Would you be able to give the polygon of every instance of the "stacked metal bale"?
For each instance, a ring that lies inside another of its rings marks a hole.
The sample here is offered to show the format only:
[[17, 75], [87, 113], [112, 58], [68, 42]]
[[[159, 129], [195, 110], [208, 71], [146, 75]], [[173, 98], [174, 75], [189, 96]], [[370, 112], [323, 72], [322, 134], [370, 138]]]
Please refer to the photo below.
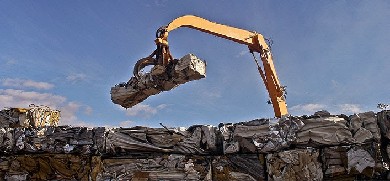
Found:
[[233, 123], [222, 123], [217, 126], [198, 125], [187, 128], [151, 128], [138, 126], [130, 128], [94, 128], [63, 126], [21, 127], [0, 127], [0, 180], [162, 180], [326, 180], [389, 179], [389, 147], [390, 111], [383, 111], [376, 114], [372, 112], [361, 113], [349, 116], [319, 113], [311, 116], [291, 117], [280, 119], [260, 119], [247, 122]]

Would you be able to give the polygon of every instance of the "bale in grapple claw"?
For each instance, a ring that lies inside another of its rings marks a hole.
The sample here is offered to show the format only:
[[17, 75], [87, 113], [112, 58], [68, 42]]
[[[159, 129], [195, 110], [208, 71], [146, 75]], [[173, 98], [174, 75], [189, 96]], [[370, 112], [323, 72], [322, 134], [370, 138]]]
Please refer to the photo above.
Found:
[[[150, 96], [157, 94], [164, 91], [168, 91], [178, 86], [187, 82], [200, 79], [206, 77], [206, 62], [198, 58], [194, 54], [189, 54], [178, 60], [173, 60], [169, 62], [167, 66], [161, 65], [153, 62], [154, 58], [145, 58], [138, 61], [134, 69], [134, 76], [128, 82], [117, 85], [111, 88], [111, 98], [114, 104], [118, 104], [125, 108], [129, 108], [141, 102]], [[151, 71], [144, 74], [138, 74], [139, 70], [148, 65], [156, 65], [151, 70]]]

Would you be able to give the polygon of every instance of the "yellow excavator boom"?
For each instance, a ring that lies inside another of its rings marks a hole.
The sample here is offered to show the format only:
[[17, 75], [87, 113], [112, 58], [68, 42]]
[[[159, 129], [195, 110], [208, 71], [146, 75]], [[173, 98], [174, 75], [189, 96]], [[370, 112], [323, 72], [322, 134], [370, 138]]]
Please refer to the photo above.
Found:
[[259, 52], [263, 67], [261, 67], [255, 57], [259, 72], [269, 94], [276, 118], [288, 115], [287, 107], [285, 99], [285, 88], [280, 84], [274, 65], [270, 49], [264, 38], [261, 34], [254, 32], [225, 25], [216, 23], [193, 15], [186, 15], [175, 19], [166, 26], [161, 27], [157, 32], [155, 42], [158, 48], [148, 57], [150, 58], [155, 55], [157, 59], [154, 59], [157, 64], [167, 65], [170, 60], [172, 60], [172, 56], [170, 53], [168, 43], [168, 36], [169, 32], [182, 27], [185, 27], [197, 30], [236, 42], [240, 44], [248, 45], [250, 52]]

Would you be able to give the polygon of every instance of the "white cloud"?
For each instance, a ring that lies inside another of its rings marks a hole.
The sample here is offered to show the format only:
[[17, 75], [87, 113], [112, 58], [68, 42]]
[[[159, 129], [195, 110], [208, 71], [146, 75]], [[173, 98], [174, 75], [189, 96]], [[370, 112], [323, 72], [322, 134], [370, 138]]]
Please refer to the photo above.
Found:
[[165, 108], [169, 105], [165, 104], [161, 104], [156, 107], [158, 111], [159, 110], [160, 110]]
[[317, 111], [323, 110], [327, 110], [333, 114], [344, 114], [349, 115], [351, 114], [364, 112], [364, 111], [361, 107], [361, 105], [355, 104], [339, 104], [333, 105], [315, 104], [305, 104], [301, 105], [298, 105], [294, 106], [289, 109], [294, 115], [310, 115], [316, 112]]
[[248, 51], [250, 50], [243, 50], [237, 54], [236, 57], [241, 57], [250, 52]]
[[59, 124], [61, 125], [84, 126], [94, 126], [89, 124], [88, 124], [83, 121], [78, 119], [77, 113], [83, 105], [79, 104], [75, 102], [68, 102], [65, 97], [48, 93], [41, 93], [32, 91], [28, 91], [11, 89], [0, 89], [0, 109], [7, 107], [27, 107], [31, 104], [48, 106], [53, 109], [57, 109], [61, 111], [61, 118]]
[[166, 4], [167, 0], [154, 0], [154, 5], [158, 7], [166, 7]]
[[317, 111], [323, 110], [328, 107], [327, 106], [322, 104], [302, 104], [291, 107], [290, 110], [296, 114], [300, 115], [302, 114], [306, 114], [306, 115], [315, 113]]
[[73, 125], [78, 122], [77, 119], [76, 113], [80, 108], [82, 106], [74, 102], [70, 102], [65, 105], [61, 107], [61, 119], [60, 124], [63, 125]]
[[10, 60], [7, 60], [5, 64], [8, 66], [14, 65], [18, 62], [17, 61], [13, 59], [8, 59]]
[[59, 123], [61, 125], [83, 126], [86, 127], [94, 127], [94, 125], [85, 122], [81, 120], [77, 117], [77, 112], [80, 111], [81, 107], [83, 107], [84, 106], [80, 104], [75, 102], [69, 102], [67, 103], [59, 108], [59, 109], [61, 112], [61, 119]]
[[129, 120], [127, 121], [123, 121], [119, 123], [119, 126], [122, 127], [130, 127], [135, 123], [133, 121]]
[[7, 79], [2, 79], [1, 82], [3, 86], [11, 87], [26, 88], [33, 88], [37, 89], [46, 90], [50, 89], [54, 87], [54, 85], [46, 82], [38, 82], [31, 80], [23, 79], [19, 79], [5, 78]]
[[63, 104], [66, 100], [66, 98], [62, 96], [55, 95], [47, 93], [40, 93], [32, 91], [28, 91], [11, 89], [0, 89], [0, 108], [5, 107], [25, 107], [31, 104], [40, 105], [45, 105], [54, 108], [58, 108], [59, 105]]
[[66, 77], [66, 81], [67, 80], [73, 83], [74, 83], [82, 81], [84, 81], [88, 78], [87, 77], [85, 74], [81, 73], [74, 73], [69, 75]]
[[211, 91], [207, 91], [203, 92], [203, 96], [208, 98], [210, 99], [221, 98], [222, 94], [220, 90], [209, 90]]
[[149, 117], [155, 115], [158, 111], [163, 109], [167, 107], [167, 105], [165, 104], [158, 105], [157, 107], [153, 107], [149, 105], [140, 103], [142, 104], [135, 105], [134, 107], [125, 110], [126, 114], [126, 115], [131, 116], [136, 116]]
[[361, 107], [360, 105], [356, 104], [341, 104], [336, 106], [339, 108], [340, 114], [342, 113], [343, 114], [351, 114], [364, 112]]
[[90, 115], [94, 112], [93, 111], [92, 107], [88, 106], [84, 106], [84, 112], [86, 115]]
[[9, 56], [3, 55], [4, 56], [0, 56], [1, 64], [1, 65], [10, 66], [17, 64], [17, 61], [13, 58]]

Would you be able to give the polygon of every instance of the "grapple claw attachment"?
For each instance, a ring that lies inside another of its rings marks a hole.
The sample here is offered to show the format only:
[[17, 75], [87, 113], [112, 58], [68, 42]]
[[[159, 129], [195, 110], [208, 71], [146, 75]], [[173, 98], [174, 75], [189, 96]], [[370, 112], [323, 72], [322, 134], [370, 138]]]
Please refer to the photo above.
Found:
[[133, 74], [135, 78], [136, 76], [137, 80], [140, 76], [140, 74], [139, 74], [141, 70], [147, 66], [152, 65], [157, 65], [157, 63], [156, 59], [155, 59], [151, 57], [145, 57], [147, 58], [143, 58], [137, 61], [134, 67]]

